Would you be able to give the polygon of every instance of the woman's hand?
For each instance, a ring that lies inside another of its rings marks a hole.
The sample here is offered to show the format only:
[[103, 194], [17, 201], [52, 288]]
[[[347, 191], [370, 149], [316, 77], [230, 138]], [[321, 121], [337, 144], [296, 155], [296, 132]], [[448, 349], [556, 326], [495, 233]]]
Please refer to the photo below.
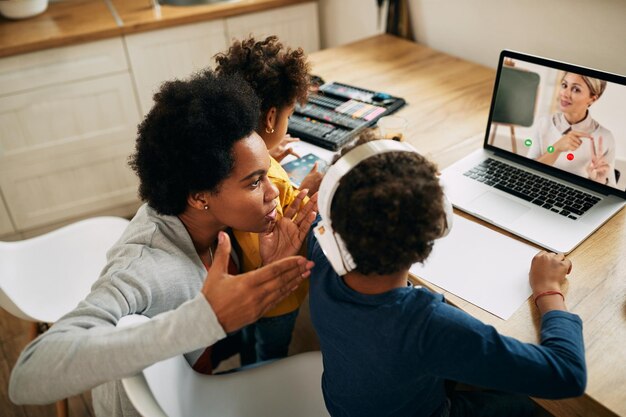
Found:
[[324, 173], [318, 171], [318, 162], [315, 163], [312, 169], [305, 177], [302, 181], [300, 185], [300, 189], [308, 189], [311, 194], [317, 193], [324, 175]]
[[593, 147], [593, 156], [591, 161], [586, 168], [587, 172], [589, 178], [599, 183], [606, 184], [610, 170], [610, 166], [606, 160], [604, 151], [603, 146], [603, 139], [600, 135], [598, 146], [599, 144], [598, 152], [596, 152], [595, 147], [595, 143], [592, 138], [591, 146]]
[[300, 140], [299, 138], [294, 138], [287, 134], [281, 141], [279, 144], [269, 150], [270, 155], [278, 162], [282, 161], [287, 155], [293, 155], [297, 158], [301, 158], [290, 146], [291, 143], [296, 142]]
[[298, 253], [307, 235], [312, 224], [316, 217], [317, 205], [317, 194], [314, 194], [305, 205], [301, 205], [309, 190], [302, 190], [293, 202], [285, 211], [282, 217], [269, 227], [267, 232], [260, 235], [260, 254], [263, 265]]
[[582, 139], [580, 138], [586, 137], [591, 139], [592, 136], [584, 132], [571, 130], [564, 135], [557, 141], [553, 145], [555, 152], [559, 153], [569, 151], [574, 151], [580, 147], [582, 143]]
[[283, 259], [253, 271], [234, 276], [227, 273], [231, 249], [230, 239], [226, 233], [220, 232], [218, 238], [218, 245], [213, 262], [210, 268], [201, 291], [211, 306], [219, 322], [226, 333], [232, 332], [254, 322], [295, 290], [309, 275], [314, 263], [300, 256], [295, 256]]

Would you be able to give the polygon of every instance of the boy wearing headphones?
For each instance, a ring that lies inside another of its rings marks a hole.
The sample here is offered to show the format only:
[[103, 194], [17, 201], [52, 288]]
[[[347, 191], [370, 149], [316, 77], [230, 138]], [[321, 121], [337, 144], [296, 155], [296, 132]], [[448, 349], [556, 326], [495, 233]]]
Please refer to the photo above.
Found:
[[[526, 395], [547, 398], [561, 398], [581, 395], [587, 382], [581, 319], [566, 310], [560, 287], [572, 264], [561, 255], [541, 252], [533, 258], [529, 274], [535, 302], [541, 314], [541, 345], [529, 344], [501, 335], [492, 327], [445, 303], [442, 295], [410, 284], [408, 280], [409, 266], [426, 260], [436, 239], [446, 234], [452, 219], [452, 211], [439, 183], [436, 167], [407, 144], [386, 140], [380, 140], [357, 146], [328, 169], [320, 188], [318, 203], [321, 218], [308, 238], [309, 258], [315, 262], [310, 283], [310, 304], [312, 321], [319, 336], [324, 364], [322, 387], [327, 408], [332, 416], [529, 416], [535, 414], [535, 406]], [[457, 391], [447, 388], [447, 379], [498, 391]]]

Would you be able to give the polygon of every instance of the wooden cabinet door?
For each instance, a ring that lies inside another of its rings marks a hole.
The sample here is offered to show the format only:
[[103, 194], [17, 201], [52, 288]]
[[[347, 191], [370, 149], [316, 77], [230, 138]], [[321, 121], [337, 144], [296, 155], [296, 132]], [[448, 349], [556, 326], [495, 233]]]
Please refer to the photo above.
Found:
[[142, 114], [147, 114], [153, 104], [152, 97], [162, 83], [175, 78], [187, 78], [195, 71], [214, 65], [213, 57], [216, 53], [224, 51], [227, 45], [225, 36], [224, 19], [217, 20], [130, 35], [125, 37], [135, 83], [137, 88]]
[[306, 54], [320, 49], [318, 17], [318, 7], [316, 2], [310, 2], [291, 6], [237, 16], [226, 19], [226, 32], [229, 45], [235, 39], [242, 39], [252, 34], [258, 39], [271, 35], [277, 35], [284, 44], [293, 48], [302, 47]]
[[131, 203], [137, 200], [135, 175], [127, 165], [127, 159], [133, 150], [139, 116], [129, 72], [103, 77], [48, 87], [0, 98], [0, 186], [15, 226], [20, 231], [84, 215], [88, 213]]
[[7, 57], [0, 59], [0, 95], [11, 94], [27, 90], [73, 81], [105, 75], [115, 72], [128, 71], [128, 66], [121, 37], [118, 37], [94, 42], [45, 50]]

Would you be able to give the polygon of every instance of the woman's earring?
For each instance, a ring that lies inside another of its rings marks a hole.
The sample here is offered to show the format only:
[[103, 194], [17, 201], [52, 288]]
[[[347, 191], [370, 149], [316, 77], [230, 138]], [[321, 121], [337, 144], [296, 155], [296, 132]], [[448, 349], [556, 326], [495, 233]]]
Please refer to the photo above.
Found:
[[275, 129], [274, 128], [270, 128], [266, 127], [265, 130], [266, 133], [270, 134], [274, 133]]
[[208, 205], [204, 205], [204, 210], [208, 210], [209, 209]]

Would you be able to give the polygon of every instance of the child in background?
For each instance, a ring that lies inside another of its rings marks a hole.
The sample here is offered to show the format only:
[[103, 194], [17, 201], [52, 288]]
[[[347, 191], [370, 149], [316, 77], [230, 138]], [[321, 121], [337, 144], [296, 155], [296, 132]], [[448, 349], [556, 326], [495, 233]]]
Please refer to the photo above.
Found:
[[[562, 254], [539, 253], [532, 261], [529, 275], [534, 301], [541, 315], [541, 345], [529, 344], [501, 335], [492, 327], [445, 303], [442, 295], [411, 285], [408, 279], [409, 267], [416, 262], [424, 262], [430, 253], [435, 239], [445, 234], [451, 213], [438, 180], [436, 167], [404, 143], [382, 140], [363, 144], [351, 150], [327, 171], [320, 187], [318, 204], [321, 219], [309, 236], [307, 257], [315, 262], [310, 285], [311, 318], [320, 340], [324, 366], [322, 386], [326, 406], [333, 417], [437, 416], [525, 417], [535, 415], [536, 407], [527, 395], [555, 399], [582, 395], [587, 380], [581, 319], [567, 312], [560, 287], [572, 265]], [[458, 391], [451, 388], [452, 380], [500, 391]]]
[[[292, 152], [288, 144], [296, 139], [286, 136], [289, 117], [293, 112], [297, 102], [304, 103], [308, 94], [310, 75], [310, 66], [301, 48], [293, 50], [282, 45], [276, 36], [269, 36], [265, 40], [257, 41], [251, 37], [242, 41], [235, 41], [226, 53], [217, 54], [215, 58], [217, 64], [215, 69], [218, 74], [239, 74], [250, 84], [261, 101], [261, 114], [256, 131], [263, 139], [272, 157], [268, 177], [278, 187], [279, 193], [278, 215], [282, 216], [283, 209], [293, 202], [299, 191], [292, 186], [288, 176], [277, 160]], [[287, 356], [288, 349], [299, 308], [308, 291], [308, 280], [295, 292], [269, 312], [256, 323], [243, 330], [244, 346], [254, 346], [254, 351], [242, 355], [242, 364], [283, 357]], [[235, 231], [234, 234], [242, 252], [242, 272], [253, 270], [262, 265], [263, 257], [259, 250], [259, 234]], [[300, 190], [308, 190], [308, 196], [315, 195], [322, 177], [315, 167], [302, 182]]]

